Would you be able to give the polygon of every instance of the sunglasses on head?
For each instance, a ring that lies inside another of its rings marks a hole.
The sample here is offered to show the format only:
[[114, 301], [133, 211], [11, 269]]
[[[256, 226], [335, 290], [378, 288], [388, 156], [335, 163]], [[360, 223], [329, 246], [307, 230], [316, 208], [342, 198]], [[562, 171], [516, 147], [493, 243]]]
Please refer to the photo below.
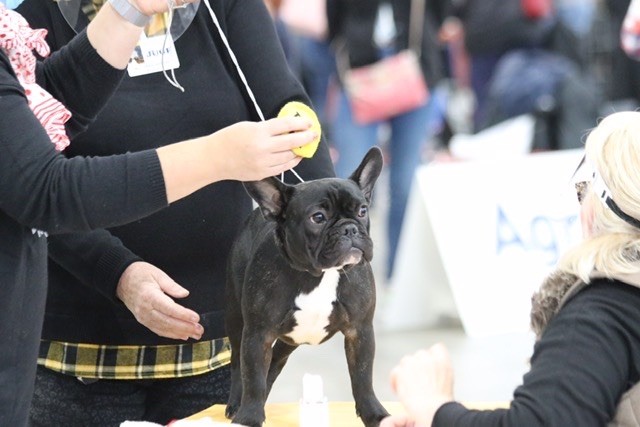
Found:
[[589, 185], [589, 181], [581, 181], [574, 184], [578, 201], [581, 205], [584, 198]]
[[578, 202], [582, 203], [590, 186], [596, 194], [601, 202], [617, 216], [629, 224], [640, 229], [640, 220], [637, 219], [625, 213], [615, 202], [610, 195], [613, 194], [596, 169], [588, 162], [585, 155], [581, 160], [573, 175], [575, 180], [576, 176], [581, 176], [581, 179], [577, 179], [574, 185], [575, 187]]

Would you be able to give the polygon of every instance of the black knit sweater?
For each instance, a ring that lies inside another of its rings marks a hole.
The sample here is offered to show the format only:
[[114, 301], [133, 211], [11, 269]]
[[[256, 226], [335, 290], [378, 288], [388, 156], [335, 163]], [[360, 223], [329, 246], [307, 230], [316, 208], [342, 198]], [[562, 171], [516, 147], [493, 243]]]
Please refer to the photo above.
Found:
[[[25, 426], [32, 393], [46, 292], [46, 239], [42, 231], [50, 234], [85, 230], [128, 222], [158, 210], [167, 204], [165, 187], [156, 150], [101, 159], [83, 159], [67, 160], [56, 151], [47, 134], [30, 109], [23, 89], [18, 82], [7, 57], [0, 51], [0, 342], [0, 426]], [[71, 137], [89, 124], [120, 81], [122, 73], [104, 62], [89, 43], [83, 32], [75, 39], [71, 48], [60, 51], [37, 70], [38, 83], [67, 105], [74, 117], [67, 128]]]
[[[240, 182], [224, 181], [210, 186], [154, 215], [134, 223], [108, 229], [115, 239], [105, 232], [97, 232], [89, 236], [62, 236], [50, 240], [49, 289], [43, 339], [73, 342], [111, 344], [157, 345], [177, 342], [159, 337], [138, 323], [124, 305], [115, 299], [115, 288], [122, 271], [133, 261], [141, 259], [160, 268], [190, 292], [189, 297], [179, 302], [199, 313], [205, 330], [203, 341], [225, 336], [223, 321], [225, 266], [231, 242], [251, 208], [251, 202]], [[65, 153], [70, 156], [106, 155], [151, 148], [213, 132], [238, 121], [258, 119], [203, 2], [186, 32], [174, 41], [181, 65], [174, 74], [186, 91], [182, 93], [170, 85], [160, 73], [131, 78], [127, 75], [117, 93], [87, 132], [74, 140]], [[309, 101], [301, 86], [289, 71], [272, 22], [262, 0], [218, 0], [210, 2], [225, 32], [261, 108], [266, 118], [275, 117], [282, 106], [291, 100]], [[48, 40], [53, 50], [63, 45], [74, 35], [53, 2], [46, 0], [28, 0], [18, 9], [34, 27], [46, 27], [49, 31]], [[303, 161], [295, 170], [306, 180], [335, 174], [324, 141], [313, 159]], [[296, 179], [288, 175], [286, 182], [295, 183]]]

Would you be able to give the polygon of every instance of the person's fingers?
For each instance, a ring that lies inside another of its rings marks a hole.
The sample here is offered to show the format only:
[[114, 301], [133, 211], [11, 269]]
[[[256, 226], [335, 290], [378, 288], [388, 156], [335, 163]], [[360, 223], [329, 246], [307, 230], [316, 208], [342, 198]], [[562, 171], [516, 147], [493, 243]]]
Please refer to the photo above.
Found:
[[398, 390], [398, 377], [400, 368], [401, 367], [397, 366], [391, 370], [390, 377], [390, 386], [394, 394], [397, 394]]
[[400, 415], [401, 416], [395, 415], [393, 416], [389, 416], [381, 420], [379, 427], [414, 427], [414, 423], [406, 416]]
[[433, 357], [437, 359], [438, 360], [449, 360], [450, 356], [448, 350], [444, 344], [440, 342], [439, 342], [435, 344], [429, 349], [429, 350]]
[[155, 298], [152, 303], [152, 308], [150, 312], [149, 327], [153, 326], [158, 331], [153, 331], [167, 337], [172, 338], [187, 339], [191, 337], [195, 339], [199, 339], [203, 333], [203, 329], [201, 325], [192, 319], [200, 318], [195, 312], [176, 303], [163, 293], [162, 297]]
[[264, 122], [270, 135], [280, 135], [284, 134], [295, 133], [309, 129], [312, 124], [309, 119], [302, 117], [284, 117], [269, 119]]
[[153, 304], [153, 309], [167, 316], [186, 323], [197, 323], [199, 320], [199, 315], [194, 311], [186, 308], [178, 304], [166, 295], [162, 295], [160, 298], [156, 298]]
[[294, 160], [299, 157], [291, 150], [288, 150], [280, 152], [270, 154], [266, 160], [268, 163], [267, 167], [278, 167], [282, 165], [286, 164]]
[[202, 326], [195, 323], [182, 321], [166, 314], [164, 312], [154, 309], [149, 314], [148, 323], [147, 321], [141, 322], [156, 334], [169, 338], [186, 340], [190, 338], [198, 339], [202, 336], [203, 330]]
[[271, 167], [269, 173], [265, 176], [276, 176], [282, 173], [294, 168], [299, 164], [302, 158], [297, 156], [291, 160], [280, 165]]
[[[141, 12], [145, 14], [150, 16], [154, 14], [159, 13], [166, 12], [169, 7], [169, 3], [165, 0], [132, 0], [135, 4], [136, 8]], [[174, 2], [175, 6], [180, 7], [184, 6], [187, 4], [195, 2], [195, 0], [178, 0]]]
[[318, 133], [308, 130], [278, 135], [271, 138], [271, 151], [276, 152], [285, 151], [289, 151], [312, 142], [318, 137]]
[[185, 288], [181, 286], [173, 280], [168, 276], [164, 275], [163, 277], [158, 277], [158, 284], [163, 292], [168, 295], [175, 298], [184, 298], [189, 295], [189, 291]]

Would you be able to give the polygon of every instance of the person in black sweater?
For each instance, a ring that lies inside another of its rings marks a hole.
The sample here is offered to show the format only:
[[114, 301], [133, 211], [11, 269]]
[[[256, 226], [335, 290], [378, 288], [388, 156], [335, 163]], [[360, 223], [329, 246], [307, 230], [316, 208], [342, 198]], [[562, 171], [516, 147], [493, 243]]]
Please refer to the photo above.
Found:
[[[225, 179], [243, 179], [254, 180], [280, 173], [298, 164], [300, 160], [290, 149], [311, 141], [317, 136], [311, 131], [288, 133], [308, 129], [308, 120], [291, 118], [272, 120], [262, 123], [239, 123], [210, 135], [163, 147], [115, 156], [67, 159], [56, 151], [51, 138], [62, 136], [54, 123], [41, 121], [48, 113], [34, 107], [44, 105], [33, 94], [48, 92], [63, 101], [72, 116], [66, 123], [66, 132], [72, 138], [89, 125], [119, 84], [131, 54], [143, 29], [126, 18], [132, 16], [121, 9], [134, 6], [119, 2], [119, 10], [110, 4], [67, 46], [38, 65], [30, 50], [36, 45], [41, 54], [46, 54], [45, 44], [17, 13], [7, 10], [0, 3], [0, 162], [0, 322], [0, 426], [26, 426], [33, 390], [46, 295], [47, 265], [47, 236], [123, 224], [153, 213], [211, 183]], [[138, 0], [136, 14], [142, 18], [168, 6], [164, 0]], [[233, 164], [243, 161], [244, 156], [248, 165], [256, 164], [255, 169], [233, 168]], [[64, 106], [56, 102], [48, 104], [54, 112], [64, 111]], [[218, 160], [223, 153], [229, 156], [223, 161]], [[194, 325], [198, 319], [187, 319]]]
[[453, 399], [453, 375], [451, 361], [445, 347], [441, 344], [405, 357], [392, 372], [392, 385], [408, 412], [408, 416], [389, 417], [381, 423], [381, 427], [403, 427], [415, 424], [423, 426], [573, 426], [637, 425], [640, 411], [636, 404], [640, 395], [640, 242], [640, 174], [637, 163], [640, 153], [640, 112], [620, 112], [606, 117], [589, 135], [586, 142], [586, 160], [574, 178], [581, 207], [581, 218], [584, 240], [564, 255], [555, 272], [547, 278], [532, 299], [531, 323], [537, 339], [531, 359], [531, 369], [523, 378], [523, 384], [516, 389], [509, 408], [486, 411], [469, 410]]
[[[52, 236], [49, 240], [49, 288], [31, 421], [34, 425], [114, 425], [125, 420], [144, 420], [167, 424], [171, 419], [185, 417], [216, 403], [226, 403], [230, 380], [228, 366], [230, 354], [223, 321], [225, 305], [225, 268], [229, 247], [251, 209], [251, 201], [240, 182], [228, 180], [209, 186], [199, 193], [145, 219], [95, 232]], [[188, 9], [177, 9], [174, 21], [182, 23], [183, 33], [172, 32], [180, 66], [175, 71], [176, 80], [185, 88], [184, 94], [167, 83], [161, 71], [134, 77], [125, 76], [121, 86], [88, 131], [74, 140], [64, 153], [68, 157], [108, 155], [163, 146], [175, 140], [213, 132], [242, 120], [259, 120], [205, 4], [201, 1], [190, 17]], [[306, 94], [288, 68], [270, 16], [262, 0], [226, 0], [209, 2], [265, 117], [274, 117], [289, 100], [311, 104]], [[48, 29], [47, 41], [55, 51], [70, 42], [76, 34], [59, 9], [60, 3], [47, 0], [25, 0], [18, 9], [34, 27]], [[335, 175], [324, 139], [313, 158], [302, 161], [295, 170], [305, 180]], [[171, 316], [172, 310], [199, 317], [198, 329]], [[151, 323], [157, 314], [155, 305], [167, 306], [164, 322]], [[220, 153], [220, 162], [233, 162], [229, 154]], [[285, 182], [298, 183], [297, 178], [287, 172]], [[176, 281], [184, 288], [173, 292]], [[105, 357], [96, 357], [95, 345]], [[89, 20], [81, 11], [80, 20]]]

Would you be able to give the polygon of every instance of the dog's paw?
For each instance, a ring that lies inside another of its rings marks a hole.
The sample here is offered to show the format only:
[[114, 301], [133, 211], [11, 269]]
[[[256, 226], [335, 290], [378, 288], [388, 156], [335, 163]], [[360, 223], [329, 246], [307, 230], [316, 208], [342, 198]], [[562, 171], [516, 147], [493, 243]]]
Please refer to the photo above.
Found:
[[361, 411], [357, 410], [356, 413], [361, 419], [363, 423], [366, 427], [378, 427], [383, 418], [389, 417], [389, 413], [387, 411], [379, 402], [375, 401], [376, 402], [371, 402], [371, 405], [366, 407], [367, 408]]
[[240, 404], [229, 402], [226, 406], [225, 410], [225, 414], [226, 418], [231, 419], [235, 416], [238, 410]]
[[240, 416], [236, 416], [238, 417], [233, 418], [232, 422], [234, 425], [236, 424], [247, 427], [262, 427], [263, 423], [264, 422], [257, 421], [254, 419], [248, 419], [244, 417]]

